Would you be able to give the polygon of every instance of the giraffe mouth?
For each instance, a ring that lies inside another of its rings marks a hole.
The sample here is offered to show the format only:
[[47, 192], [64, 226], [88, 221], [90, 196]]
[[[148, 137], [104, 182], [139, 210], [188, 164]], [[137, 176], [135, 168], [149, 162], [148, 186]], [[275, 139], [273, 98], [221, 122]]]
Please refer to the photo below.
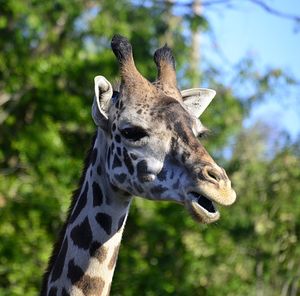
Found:
[[194, 198], [196, 198], [197, 202], [202, 208], [210, 213], [216, 213], [216, 208], [213, 202], [207, 198], [205, 196], [195, 192], [192, 192], [189, 194], [193, 195]]
[[188, 200], [186, 203], [186, 205], [189, 211], [193, 217], [194, 218], [199, 222], [208, 224], [213, 222], [219, 219], [220, 215], [220, 214], [215, 205], [211, 200], [202, 194], [193, 191], [188, 193]]

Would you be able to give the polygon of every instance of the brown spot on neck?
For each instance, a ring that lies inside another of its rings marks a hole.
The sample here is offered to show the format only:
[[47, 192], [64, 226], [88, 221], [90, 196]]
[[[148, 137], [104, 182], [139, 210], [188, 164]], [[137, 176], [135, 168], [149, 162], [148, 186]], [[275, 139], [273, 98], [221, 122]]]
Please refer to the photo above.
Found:
[[91, 246], [90, 250], [90, 254], [91, 256], [96, 258], [100, 263], [103, 263], [107, 256], [107, 248], [99, 243], [98, 242], [94, 242]]
[[119, 249], [119, 245], [115, 247], [113, 254], [108, 265], [108, 269], [112, 270], [114, 267], [116, 263], [118, 255]]
[[99, 277], [91, 277], [87, 275], [84, 275], [75, 285], [82, 291], [85, 296], [102, 295], [103, 290], [105, 283], [103, 279]]

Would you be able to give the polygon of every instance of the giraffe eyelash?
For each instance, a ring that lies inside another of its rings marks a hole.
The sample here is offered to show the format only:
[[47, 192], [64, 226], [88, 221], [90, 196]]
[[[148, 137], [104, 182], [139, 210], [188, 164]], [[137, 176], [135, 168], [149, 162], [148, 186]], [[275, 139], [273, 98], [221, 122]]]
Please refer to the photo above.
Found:
[[120, 132], [123, 137], [134, 142], [138, 141], [143, 138], [149, 136], [147, 132], [142, 128], [137, 126], [131, 126], [133, 127], [128, 127], [123, 129], [119, 129]]
[[209, 129], [205, 128], [205, 129], [198, 133], [197, 138], [200, 139], [207, 138], [211, 133], [211, 131]]

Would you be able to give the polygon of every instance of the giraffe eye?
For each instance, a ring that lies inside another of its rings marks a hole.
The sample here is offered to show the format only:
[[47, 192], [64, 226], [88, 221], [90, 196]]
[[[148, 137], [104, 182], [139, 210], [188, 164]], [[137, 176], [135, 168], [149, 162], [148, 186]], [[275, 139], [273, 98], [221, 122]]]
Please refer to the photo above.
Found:
[[210, 131], [209, 129], [206, 129], [202, 130], [202, 131], [198, 133], [197, 137], [199, 138], [197, 139], [202, 139], [207, 137], [208, 135], [209, 137]]
[[205, 137], [206, 135], [206, 133], [205, 132], [201, 132], [198, 134], [198, 138], [201, 139]]
[[120, 131], [121, 135], [125, 138], [131, 141], [133, 141], [135, 142], [143, 138], [148, 136], [148, 134], [143, 128], [135, 126], [136, 127], [128, 127], [121, 130]]

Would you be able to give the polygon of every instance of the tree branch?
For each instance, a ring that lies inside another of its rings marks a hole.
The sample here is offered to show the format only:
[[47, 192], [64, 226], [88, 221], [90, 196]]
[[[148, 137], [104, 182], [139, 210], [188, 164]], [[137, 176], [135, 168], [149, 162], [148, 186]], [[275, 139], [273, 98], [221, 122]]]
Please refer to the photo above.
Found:
[[207, 0], [209, 1], [204, 1], [202, 2], [202, 6], [210, 6], [218, 4], [228, 4], [234, 0]]
[[269, 13], [283, 18], [295, 20], [295, 21], [300, 22], [300, 16], [294, 15], [288, 13], [282, 12], [273, 8], [265, 3], [264, 1], [258, 0], [248, 0], [248, 2], [250, 2], [256, 5], [261, 7], [263, 9]]
[[29, 86], [24, 86], [24, 88], [18, 92], [13, 93], [15, 94], [4, 93], [0, 93], [0, 106], [10, 101], [11, 103], [6, 110], [0, 110], [0, 125], [5, 121], [10, 114], [14, 108], [16, 104], [17, 104], [24, 94], [32, 89], [32, 86], [28, 85]]
[[0, 106], [4, 105], [4, 104], [10, 100], [12, 96], [8, 95], [10, 94], [4, 93], [0, 93]]
[[[255, 5], [260, 7], [267, 12], [276, 16], [287, 19], [293, 20], [299, 22], [300, 22], [300, 16], [287, 13], [283, 12], [272, 7], [267, 4], [262, 0], [246, 0], [249, 2]], [[216, 5], [229, 4], [233, 4], [233, 3], [237, 4], [237, 0], [205, 0], [207, 1], [203, 1], [201, 5], [205, 7]], [[174, 0], [173, 5], [180, 6], [192, 7], [193, 3], [193, 1], [183, 3], [179, 1], [175, 1]], [[163, 4], [163, 1], [154, 1], [155, 3], [162, 2]], [[240, 0], [239, 3], [241, 2]]]

